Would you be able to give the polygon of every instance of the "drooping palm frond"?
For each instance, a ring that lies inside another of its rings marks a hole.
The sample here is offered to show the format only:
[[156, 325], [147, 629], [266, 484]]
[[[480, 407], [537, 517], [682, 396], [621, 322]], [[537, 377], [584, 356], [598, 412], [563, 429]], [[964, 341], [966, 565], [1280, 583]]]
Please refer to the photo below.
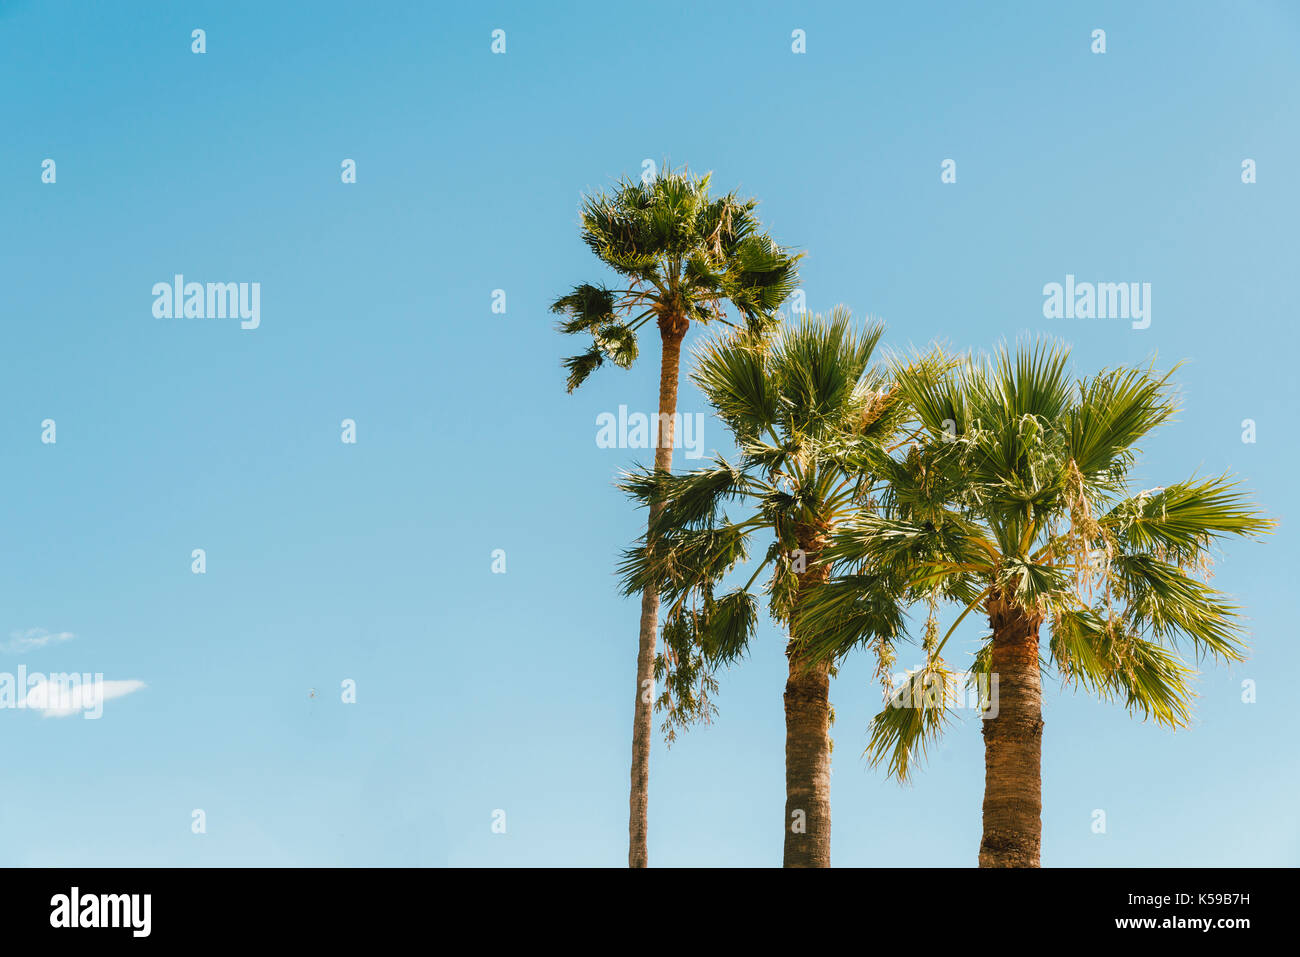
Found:
[[960, 692], [958, 677], [945, 668], [941, 660], [937, 660], [909, 673], [871, 723], [865, 755], [873, 767], [885, 764], [888, 775], [905, 782], [910, 779], [918, 763], [923, 761], [928, 748], [936, 742], [951, 719], [952, 697]]
[[649, 548], [643, 542], [627, 550], [619, 567], [625, 594], [631, 596], [653, 587], [669, 605], [683, 601], [693, 593], [708, 590], [728, 572], [748, 557], [748, 539], [752, 529], [742, 524], [728, 524], [678, 530], [659, 536]]
[[1127, 619], [1134, 628], [1147, 629], [1159, 642], [1175, 645], [1181, 637], [1192, 641], [1198, 656], [1206, 654], [1224, 661], [1244, 661], [1243, 631], [1238, 621], [1239, 610], [1216, 589], [1188, 575], [1174, 565], [1145, 554], [1124, 554], [1115, 557], [1111, 565], [1112, 575], [1118, 594], [1126, 604]]
[[1107, 618], [1090, 609], [1071, 608], [1058, 611], [1051, 623], [1050, 652], [1063, 677], [1108, 700], [1121, 696], [1128, 708], [1169, 727], [1185, 727], [1190, 714], [1192, 693], [1189, 681], [1193, 674], [1174, 653], [1127, 630], [1124, 622]]
[[730, 664], [744, 656], [757, 629], [758, 603], [756, 596], [747, 589], [740, 588], [705, 603], [699, 629], [699, 646], [704, 657], [710, 664]]
[[837, 660], [856, 648], [865, 648], [880, 640], [893, 644], [907, 637], [906, 613], [907, 601], [902, 596], [907, 593], [907, 583], [883, 571], [875, 574], [853, 574], [838, 576], [810, 593], [797, 609], [792, 622], [793, 630], [801, 636], [801, 650], [813, 661]]
[[606, 353], [600, 346], [594, 345], [582, 354], [565, 359], [562, 364], [567, 373], [566, 380], [566, 391], [571, 393], [583, 383], [589, 375], [603, 364], [606, 358]]
[[719, 456], [714, 466], [675, 475], [662, 470], [640, 469], [624, 473], [617, 486], [644, 507], [657, 502], [657, 512], [653, 517], [649, 532], [652, 539], [676, 530], [700, 528], [717, 523], [720, 511], [727, 502], [740, 496], [753, 483], [743, 471]]
[[712, 670], [699, 651], [695, 617], [690, 614], [676, 614], [666, 620], [662, 631], [663, 649], [656, 657], [654, 668], [655, 682], [661, 691], [654, 705], [664, 713], [661, 729], [669, 745], [675, 740], [678, 729], [710, 721], [716, 710], [711, 697], [718, 687]]
[[556, 299], [550, 308], [553, 313], [567, 315], [568, 319], [559, 323], [559, 330], [567, 334], [590, 331], [614, 320], [616, 304], [616, 294], [607, 288], [582, 283], [567, 294]]

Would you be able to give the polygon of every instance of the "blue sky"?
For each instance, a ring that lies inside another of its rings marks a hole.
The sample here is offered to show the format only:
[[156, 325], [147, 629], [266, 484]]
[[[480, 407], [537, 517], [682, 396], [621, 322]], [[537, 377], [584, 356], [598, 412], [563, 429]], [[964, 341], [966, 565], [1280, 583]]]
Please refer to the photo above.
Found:
[[[92, 672], [146, 686], [105, 703], [100, 721], [0, 709], [8, 781], [0, 807], [0, 865], [617, 865], [624, 864], [637, 603], [617, 596], [613, 564], [644, 522], [611, 484], [643, 452], [596, 447], [597, 415], [654, 403], [658, 348], [633, 371], [604, 370], [566, 396], [559, 361], [576, 347], [555, 332], [546, 305], [573, 283], [605, 277], [577, 235], [579, 195], [667, 156], [755, 197], [777, 241], [807, 250], [801, 283], [814, 310], [842, 303], [888, 322], [887, 343], [982, 348], [1023, 333], [1052, 333], [1072, 343], [1080, 373], [1116, 363], [1183, 360], [1181, 419], [1147, 442], [1139, 478], [1151, 485], [1234, 468], [1282, 525], [1265, 544], [1232, 544], [1216, 578], [1249, 612], [1253, 654], [1245, 664], [1204, 672], [1193, 728], [1173, 734], [1050, 682], [1045, 704], [1044, 865], [1293, 865], [1300, 862], [1295, 537], [1289, 514], [1296, 470], [1295, 210], [1300, 207], [1300, 12], [1285, 4], [902, 5], [750, 3], [427, 5], [184, 3], [99, 4], [0, 0], [0, 216], [3, 496], [0, 596], [0, 672]], [[776, 865], [781, 851], [784, 656], [780, 628], [766, 621], [750, 660], [722, 676], [718, 720], [652, 752], [650, 856], [655, 865]], [[974, 865], [984, 765], [977, 722], [958, 724], [910, 787], [889, 783], [859, 757], [879, 698], [866, 657], [846, 660], [834, 685], [833, 861], [836, 865]], [[1067, 276], [1152, 283], [1152, 324], [1042, 318], [1042, 286]], [[173, 277], [261, 283], [261, 324], [153, 317], [151, 287]], [[698, 392], [684, 384], [681, 409], [706, 411]], [[721, 425], [707, 422], [705, 448], [726, 442]], [[21, 636], [74, 636], [21, 650]], [[191, 574], [194, 548], [206, 549], [207, 574]], [[340, 442], [342, 419], [356, 420], [357, 443]], [[1242, 680], [1257, 681], [1257, 703], [1241, 703]], [[806, 30], [807, 53], [791, 53], [792, 30]], [[1241, 183], [1243, 159], [1256, 160], [1258, 182]], [[56, 420], [57, 443], [41, 443], [42, 420]], [[1106, 30], [1107, 53], [1089, 52], [1095, 28]], [[190, 52], [194, 28], [206, 30], [207, 53]], [[957, 183], [939, 182], [946, 158], [957, 161]], [[489, 50], [495, 28], [506, 30], [506, 55]], [[357, 183], [339, 181], [345, 158], [357, 162]], [[1106, 810], [1107, 834], [1092, 833], [1093, 809]], [[491, 312], [492, 290], [506, 290], [506, 314]], [[41, 183], [44, 159], [57, 161], [57, 182]], [[191, 833], [193, 809], [206, 812], [207, 833]], [[507, 552], [507, 574], [491, 573], [496, 548]], [[961, 633], [972, 650], [982, 627], [970, 620]], [[343, 680], [356, 681], [356, 703], [339, 700]]]

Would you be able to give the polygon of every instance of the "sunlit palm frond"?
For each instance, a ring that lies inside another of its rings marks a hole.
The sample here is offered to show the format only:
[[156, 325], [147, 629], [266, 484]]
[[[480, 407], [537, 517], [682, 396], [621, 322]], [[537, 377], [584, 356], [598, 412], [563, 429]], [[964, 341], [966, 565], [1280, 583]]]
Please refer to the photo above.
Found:
[[746, 334], [714, 338], [699, 347], [695, 354], [695, 369], [691, 377], [726, 425], [741, 443], [757, 441], [772, 428], [778, 409], [778, 397], [769, 376], [770, 344], [763, 338]]
[[781, 406], [778, 416], [783, 434], [788, 438], [802, 436], [819, 437], [847, 430], [862, 398], [859, 386], [867, 372], [873, 352], [884, 331], [882, 324], [873, 323], [861, 329], [855, 328], [848, 310], [838, 306], [825, 316], [807, 313], [783, 327], [772, 343], [770, 374], [776, 384]]
[[1136, 628], [1149, 628], [1153, 636], [1165, 643], [1174, 643], [1184, 637], [1192, 642], [1198, 655], [1206, 654], [1224, 661], [1244, 661], [1243, 631], [1238, 621], [1239, 610], [1216, 589], [1190, 576], [1174, 565], [1145, 554], [1124, 554], [1114, 558], [1110, 566], [1111, 577], [1120, 596], [1125, 601], [1128, 618]]
[[1169, 375], [1159, 376], [1145, 369], [1116, 369], [1098, 375], [1079, 384], [1080, 395], [1067, 417], [1069, 432], [1069, 454], [1084, 476], [1102, 478], [1115, 470], [1117, 464], [1127, 464], [1136, 442], [1173, 417], [1177, 409], [1169, 391]]
[[935, 743], [951, 719], [952, 697], [959, 691], [958, 678], [943, 666], [942, 661], [935, 661], [909, 674], [890, 697], [884, 709], [872, 719], [865, 755], [873, 767], [885, 764], [888, 774], [901, 782], [909, 781], [915, 769], [924, 759], [928, 748]]
[[644, 541], [626, 551], [618, 568], [625, 594], [631, 596], [653, 588], [670, 604], [683, 600], [695, 592], [709, 589], [729, 571], [748, 557], [747, 540], [751, 529], [735, 524], [721, 524], [715, 527], [683, 529], [659, 536], [648, 548]]
[[1143, 639], [1127, 630], [1122, 621], [1109, 620], [1091, 609], [1075, 608], [1060, 611], [1053, 617], [1051, 628], [1051, 653], [1063, 677], [1108, 700], [1120, 696], [1128, 708], [1169, 727], [1185, 727], [1190, 715], [1192, 692], [1190, 681], [1193, 673], [1176, 654], [1154, 642]]
[[722, 295], [734, 304], [753, 329], [763, 328], [798, 286], [797, 264], [802, 255], [785, 249], [766, 236], [750, 235], [730, 247], [722, 280], [718, 287]]
[[674, 475], [663, 475], [648, 488], [634, 484], [624, 485], [625, 489], [647, 504], [651, 501], [640, 494], [640, 488], [653, 493], [659, 504], [649, 528], [649, 535], [653, 539], [677, 530], [702, 528], [717, 524], [726, 503], [739, 497], [752, 484], [744, 472], [719, 457], [713, 467]]
[[799, 649], [813, 661], [837, 660], [856, 648], [865, 647], [881, 640], [893, 643], [906, 638], [906, 602], [901, 596], [906, 593], [906, 583], [884, 573], [844, 575], [831, 580], [809, 593], [796, 612], [792, 624], [792, 630], [802, 636]]
[[1211, 540], [1236, 535], [1255, 537], [1270, 531], [1276, 523], [1261, 514], [1242, 490], [1240, 483], [1227, 474], [1197, 480], [1193, 479], [1161, 488], [1147, 490], [1119, 501], [1100, 521], [1103, 526], [1113, 531], [1124, 547], [1135, 550], [1191, 559]]

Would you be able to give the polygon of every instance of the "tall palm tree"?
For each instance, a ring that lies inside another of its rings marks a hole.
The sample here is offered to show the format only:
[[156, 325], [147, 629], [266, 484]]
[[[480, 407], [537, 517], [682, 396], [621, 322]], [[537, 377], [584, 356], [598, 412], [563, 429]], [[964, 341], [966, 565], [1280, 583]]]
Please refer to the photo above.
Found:
[[[663, 699], [670, 727], [710, 716], [713, 668], [743, 657], [756, 631], [759, 598], [752, 589], [766, 568], [772, 572], [763, 587], [773, 618], [790, 625], [801, 603], [824, 584], [829, 570], [817, 560], [839, 524], [861, 507], [872, 491], [868, 476], [907, 414], [898, 392], [870, 361], [883, 330], [878, 324], [855, 332], [848, 310], [836, 308], [828, 317], [807, 316], [769, 332], [733, 335], [707, 345], [698, 354], [694, 379], [733, 436], [740, 457], [734, 464], [719, 456], [709, 467], [676, 476], [662, 469], [629, 474], [622, 485], [642, 504], [657, 507], [641, 545], [628, 551], [622, 570], [627, 592], [656, 589], [667, 601], [661, 673], [667, 677]], [[784, 698], [786, 725], [786, 808], [783, 863], [789, 867], [824, 867], [830, 864], [830, 659], [812, 660], [803, 652], [806, 636], [793, 627], [786, 648], [788, 672]], [[765, 555], [744, 584], [719, 595], [725, 575], [747, 559], [755, 535], [765, 541]], [[876, 630], [902, 628], [896, 619]]]
[[[727, 318], [726, 303], [733, 305], [741, 326], [757, 328], [769, 322], [797, 284], [797, 256], [776, 245], [761, 229], [755, 214], [756, 200], [742, 200], [734, 193], [712, 198], [707, 175], [697, 177], [685, 170], [669, 171], [650, 182], [622, 181], [610, 192], [585, 198], [581, 211], [581, 237], [602, 262], [622, 277], [621, 289], [583, 283], [555, 301], [551, 310], [566, 317], [559, 326], [563, 333], [591, 335], [590, 349], [565, 361], [569, 393], [607, 361], [626, 369], [638, 358], [637, 332], [652, 321], [657, 325], [662, 345], [654, 467], [668, 471], [672, 465], [681, 344], [692, 322], [737, 325]], [[629, 828], [629, 867], [647, 865], [647, 809], [652, 697], [659, 599], [653, 588], [642, 593], [635, 694]]]
[[[1258, 535], [1271, 527], [1227, 474], [1133, 492], [1131, 478], [1139, 440], [1176, 414], [1168, 375], [1122, 367], [1074, 382], [1068, 374], [1068, 349], [1042, 342], [963, 363], [939, 379], [900, 372], [897, 384], [924, 427], [917, 443], [887, 466], [888, 490], [883, 509], [858, 515], [828, 551], [828, 559], [861, 574], [885, 579], [901, 601], [928, 601], [931, 611], [925, 638], [926, 660], [873, 722], [868, 754], [902, 778], [949, 718], [954, 678], [940, 653], [961, 620], [977, 608], [987, 613], [991, 633], [975, 657], [974, 674], [984, 676], [997, 698], [983, 720], [986, 772], [979, 865], [983, 867], [1039, 867], [1041, 826], [1041, 709], [1040, 628], [1050, 626], [1046, 655], [1063, 678], [1173, 728], [1186, 725], [1191, 701], [1190, 674], [1176, 643], [1185, 639], [1197, 657], [1241, 661], [1245, 645], [1235, 606], [1208, 583], [1211, 547], [1230, 535]], [[805, 614], [824, 637], [822, 654], [840, 653], [855, 640], [849, 614], [855, 586], [849, 581]], [[932, 617], [936, 603], [954, 598], [963, 609], [941, 640]]]

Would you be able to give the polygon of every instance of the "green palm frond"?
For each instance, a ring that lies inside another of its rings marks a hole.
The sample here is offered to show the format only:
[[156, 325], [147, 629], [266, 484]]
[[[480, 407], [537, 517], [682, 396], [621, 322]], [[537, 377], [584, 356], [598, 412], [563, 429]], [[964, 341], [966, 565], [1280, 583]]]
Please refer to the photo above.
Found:
[[590, 331], [615, 320], [616, 294], [607, 288], [584, 284], [575, 287], [572, 292], [555, 300], [551, 307], [553, 313], [568, 315], [568, 319], [559, 324], [560, 332], [571, 334]]
[[928, 522], [922, 524], [871, 513], [863, 513], [844, 523], [826, 552], [826, 558], [834, 562], [875, 569], [889, 568], [897, 575], [904, 571], [917, 582], [970, 573], [988, 574], [993, 568], [980, 526], [952, 511], [939, 525]]
[[1065, 680], [1077, 684], [1107, 700], [1122, 697], [1126, 707], [1169, 727], [1185, 727], [1190, 715], [1192, 692], [1190, 682], [1193, 672], [1172, 652], [1125, 630], [1122, 622], [1109, 620], [1091, 609], [1065, 609], [1054, 615], [1051, 628], [1051, 653]]
[[811, 661], [837, 660], [855, 649], [883, 641], [893, 644], [907, 637], [906, 604], [901, 597], [906, 591], [906, 583], [883, 573], [843, 575], [833, 579], [810, 593], [800, 605], [792, 620], [792, 630], [801, 636], [800, 649]]
[[777, 385], [780, 405], [776, 416], [786, 437], [803, 436], [816, 438], [847, 429], [863, 398], [860, 386], [884, 329], [878, 322], [859, 330], [854, 328], [849, 310], [837, 306], [827, 316], [805, 313], [795, 322], [785, 325], [773, 341], [770, 362], [770, 374]]
[[939, 737], [951, 719], [951, 701], [958, 688], [957, 677], [944, 668], [942, 661], [936, 661], [908, 674], [905, 680], [892, 694], [885, 707], [871, 722], [867, 747], [864, 753], [873, 767], [885, 764], [888, 775], [902, 782], [909, 780], [918, 764], [924, 760], [927, 750]]
[[1233, 535], [1258, 536], [1270, 531], [1276, 523], [1260, 514], [1241, 489], [1240, 484], [1227, 474], [1198, 480], [1194, 479], [1162, 488], [1145, 491], [1116, 503], [1100, 521], [1103, 526], [1112, 530], [1126, 548], [1152, 553], [1160, 553], [1190, 560], [1203, 550], [1208, 541]]
[[748, 236], [730, 248], [726, 262], [727, 268], [718, 287], [722, 294], [735, 305], [747, 322], [757, 329], [771, 318], [798, 286], [797, 264], [802, 255], [792, 253], [765, 236]]
[[655, 704], [664, 716], [661, 728], [670, 747], [678, 731], [694, 724], [709, 722], [717, 710], [711, 697], [718, 687], [712, 669], [699, 652], [697, 617], [688, 613], [669, 616], [662, 629], [663, 649], [656, 657], [654, 671], [656, 684], [661, 690]]
[[647, 484], [629, 476], [629, 481], [621, 486], [647, 505], [652, 499], [645, 497], [645, 492], [652, 492], [658, 504], [658, 512], [653, 516], [649, 534], [652, 539], [671, 533], [675, 530], [696, 529], [715, 525], [725, 504], [740, 497], [753, 484], [744, 471], [718, 457], [716, 466], [676, 475], [660, 473], [657, 479]]
[[636, 333], [631, 327], [615, 321], [607, 323], [591, 331], [594, 347], [601, 349], [612, 362], [620, 368], [629, 368], [638, 356], [639, 352]]
[[642, 544], [627, 550], [618, 570], [622, 578], [625, 595], [632, 596], [653, 587], [669, 604], [683, 600], [693, 592], [709, 588], [735, 566], [748, 558], [747, 540], [750, 530], [743, 525], [724, 524], [717, 527], [683, 530], [657, 538], [653, 547], [648, 549]]
[[1012, 596], [1021, 607], [1034, 609], [1045, 607], [1056, 598], [1071, 591], [1075, 580], [1068, 569], [1044, 563], [1036, 563], [1020, 557], [1009, 557], [999, 566], [997, 583], [998, 589], [1002, 594]]
[[968, 387], [977, 398], [976, 407], [980, 417], [989, 416], [995, 425], [1006, 423], [1018, 423], [1027, 416], [1048, 423], [1059, 421], [1071, 404], [1072, 386], [1069, 375], [1070, 351], [1065, 345], [1044, 337], [1027, 347], [1023, 344], [1014, 350], [1004, 346], [996, 350], [990, 362], [974, 369]]
[[590, 374], [602, 365], [607, 357], [604, 349], [597, 345], [593, 345], [587, 352], [563, 360], [563, 366], [568, 374], [566, 380], [566, 391], [571, 393], [582, 384]]
[[738, 335], [709, 341], [697, 349], [695, 355], [695, 369], [691, 377], [735, 437], [742, 442], [756, 442], [774, 423], [778, 407], [778, 398], [769, 374], [769, 343], [764, 338], [750, 335]]
[[932, 442], [945, 443], [969, 432], [974, 421], [962, 384], [973, 362], [970, 356], [949, 356], [937, 348], [927, 356], [914, 354], [892, 358], [891, 378]]
[[1117, 556], [1111, 563], [1111, 574], [1119, 593], [1127, 603], [1128, 618], [1136, 628], [1149, 628], [1153, 636], [1164, 643], [1174, 643], [1184, 637], [1191, 640], [1198, 655], [1206, 654], [1224, 661], [1244, 661], [1243, 632], [1237, 620], [1239, 610], [1217, 590], [1185, 573], [1176, 566], [1148, 555], [1129, 554]]
[[1079, 470], [1086, 476], [1101, 475], [1113, 471], [1117, 464], [1126, 464], [1132, 455], [1131, 449], [1137, 441], [1174, 417], [1176, 407], [1169, 391], [1169, 375], [1158, 377], [1149, 371], [1140, 369], [1118, 369], [1103, 373], [1079, 385], [1080, 395], [1066, 419], [1070, 433], [1069, 451]]
[[744, 656], [757, 629], [758, 609], [757, 598], [746, 589], [738, 589], [705, 603], [699, 628], [699, 646], [704, 659], [713, 664], [731, 664]]

